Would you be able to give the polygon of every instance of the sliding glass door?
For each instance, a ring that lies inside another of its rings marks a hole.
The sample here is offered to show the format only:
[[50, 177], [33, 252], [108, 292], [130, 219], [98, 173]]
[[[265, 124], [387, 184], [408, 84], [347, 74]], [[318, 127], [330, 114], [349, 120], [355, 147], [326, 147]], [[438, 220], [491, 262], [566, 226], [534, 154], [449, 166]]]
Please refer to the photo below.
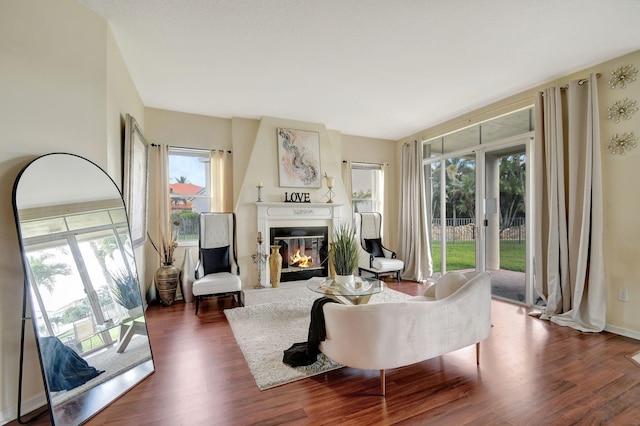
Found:
[[492, 276], [492, 292], [494, 296], [529, 305], [534, 304], [539, 300], [534, 294], [531, 276], [532, 266], [532, 243], [527, 237], [532, 235], [528, 211], [530, 205], [528, 198], [532, 192], [530, 169], [532, 138], [532, 109], [527, 109], [424, 142], [423, 150], [425, 181], [425, 208], [430, 227], [429, 232], [435, 279], [449, 271], [488, 270]]

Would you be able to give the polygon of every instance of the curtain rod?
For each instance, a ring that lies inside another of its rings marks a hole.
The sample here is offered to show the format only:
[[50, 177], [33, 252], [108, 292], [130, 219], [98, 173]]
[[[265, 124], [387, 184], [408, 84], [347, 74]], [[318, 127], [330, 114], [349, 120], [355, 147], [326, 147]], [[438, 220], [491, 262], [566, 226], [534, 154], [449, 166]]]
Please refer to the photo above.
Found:
[[[583, 85], [590, 80], [589, 79], [589, 78], [578, 79], [578, 85]], [[601, 74], [599, 73], [597, 73], [595, 74], [596, 78], [602, 77], [601, 76]]]
[[[226, 150], [220, 149], [210, 149], [210, 151], [214, 151], [223, 152]], [[150, 146], [155, 147], [161, 146], [158, 144], [151, 143]], [[225, 151], [229, 154], [232, 154], [232, 151], [230, 150]], [[186, 149], [201, 149], [199, 148], [183, 148]]]
[[[577, 82], [578, 85], [582, 86], [589, 81], [589, 78], [581, 78], [583, 79], [578, 79]], [[566, 90], [569, 88], [569, 84], [567, 84], [563, 86], [560, 86], [561, 90]], [[599, 73], [597, 73], [595, 74], [596, 78], [598, 78], [602, 75]]]

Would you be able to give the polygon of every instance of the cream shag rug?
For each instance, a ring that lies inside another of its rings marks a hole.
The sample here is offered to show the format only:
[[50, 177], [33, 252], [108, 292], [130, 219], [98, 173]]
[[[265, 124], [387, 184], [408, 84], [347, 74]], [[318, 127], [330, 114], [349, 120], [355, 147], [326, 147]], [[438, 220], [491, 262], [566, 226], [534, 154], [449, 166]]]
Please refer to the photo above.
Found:
[[[339, 368], [343, 366], [327, 358], [323, 366], [322, 355], [314, 364], [304, 367], [291, 367], [281, 361], [285, 352], [293, 343], [306, 342], [310, 320], [310, 311], [314, 301], [319, 295], [305, 289], [311, 296], [288, 300], [230, 309], [224, 311], [238, 343], [259, 389], [264, 390]], [[407, 300], [410, 296], [387, 288], [381, 293], [372, 296], [369, 304]]]

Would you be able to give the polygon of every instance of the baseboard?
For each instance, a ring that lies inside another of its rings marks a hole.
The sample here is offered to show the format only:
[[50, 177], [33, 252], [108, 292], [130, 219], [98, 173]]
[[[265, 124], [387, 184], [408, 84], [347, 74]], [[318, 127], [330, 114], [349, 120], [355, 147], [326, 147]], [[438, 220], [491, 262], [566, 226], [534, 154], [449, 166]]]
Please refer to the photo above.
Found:
[[640, 332], [635, 331], [626, 329], [619, 327], [610, 325], [606, 325], [604, 329], [605, 331], [620, 335], [626, 337], [632, 338], [638, 340], [640, 340]]
[[[42, 393], [29, 399], [22, 401], [22, 406], [21, 411], [24, 421], [25, 414], [30, 413], [38, 409], [41, 409], [47, 405], [47, 400], [45, 395], [46, 394]], [[10, 407], [0, 412], [0, 424], [4, 425], [5, 424], [17, 419], [17, 408], [16, 406]]]

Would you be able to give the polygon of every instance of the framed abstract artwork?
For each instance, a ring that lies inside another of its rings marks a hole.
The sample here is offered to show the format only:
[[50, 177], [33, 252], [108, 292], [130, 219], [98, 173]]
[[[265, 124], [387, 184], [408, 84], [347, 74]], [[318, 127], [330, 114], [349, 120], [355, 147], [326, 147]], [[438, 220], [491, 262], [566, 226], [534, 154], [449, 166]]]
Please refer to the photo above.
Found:
[[321, 177], [319, 133], [311, 131], [277, 128], [278, 159], [279, 167], [279, 187], [321, 188]]
[[135, 119], [127, 113], [125, 127], [124, 154], [123, 181], [123, 197], [126, 204], [129, 220], [133, 248], [143, 245], [147, 238], [147, 211], [148, 179], [148, 146], [141, 129]]

